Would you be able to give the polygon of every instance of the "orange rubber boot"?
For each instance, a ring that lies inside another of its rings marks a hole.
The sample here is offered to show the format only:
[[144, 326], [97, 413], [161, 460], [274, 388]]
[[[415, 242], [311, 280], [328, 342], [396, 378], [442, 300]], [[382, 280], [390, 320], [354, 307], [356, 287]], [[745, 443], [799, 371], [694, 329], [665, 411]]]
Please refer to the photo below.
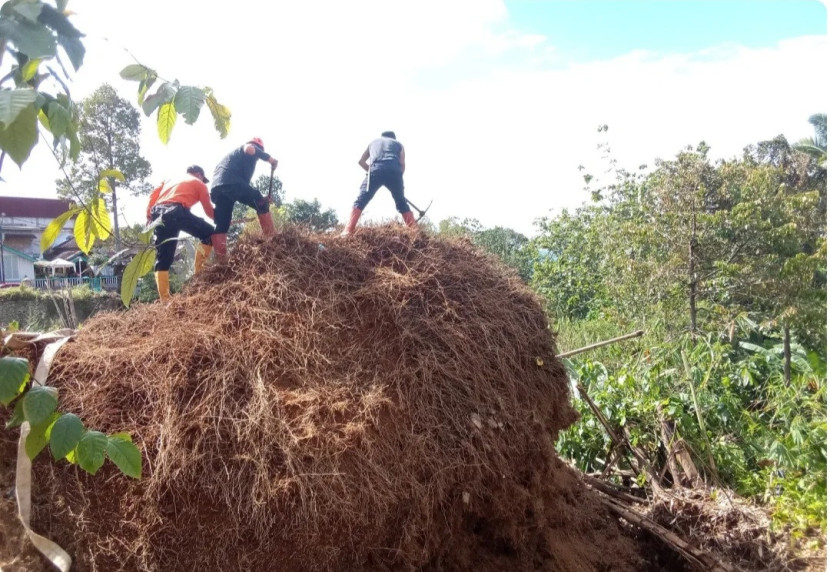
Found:
[[355, 230], [360, 217], [362, 213], [361, 209], [354, 207], [352, 210], [349, 221], [340, 236], [347, 236], [353, 234]]
[[402, 214], [403, 219], [407, 227], [416, 227], [417, 223], [413, 214], [410, 210]]
[[273, 218], [270, 212], [259, 214], [258, 217], [259, 221], [263, 234], [267, 237], [275, 236], [276, 234]]

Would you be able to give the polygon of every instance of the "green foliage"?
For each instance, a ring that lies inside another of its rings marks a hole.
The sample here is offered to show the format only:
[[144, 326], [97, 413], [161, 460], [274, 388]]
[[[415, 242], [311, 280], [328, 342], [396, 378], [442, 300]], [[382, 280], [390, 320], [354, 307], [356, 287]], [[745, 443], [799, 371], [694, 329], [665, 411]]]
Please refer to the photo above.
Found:
[[164, 144], [168, 142], [178, 115], [183, 115], [186, 124], [191, 125], [198, 119], [202, 107], [207, 103], [217, 129], [222, 139], [227, 136], [230, 125], [231, 114], [227, 108], [217, 102], [210, 87], [181, 86], [177, 80], [171, 81], [161, 81], [153, 94], [147, 95], [150, 89], [160, 78], [155, 70], [140, 64], [130, 64], [121, 71], [121, 78], [138, 82], [138, 93], [137, 100], [145, 115], [149, 117], [153, 112], [157, 113], [156, 123], [160, 139]]
[[[651, 338], [642, 352], [627, 347], [609, 348], [602, 362], [587, 357], [568, 360], [571, 376], [585, 387], [592, 399], [614, 427], [628, 429], [632, 443], [645, 450], [658, 473], [667, 461], [668, 446], [661, 438], [661, 421], [670, 422], [691, 451], [698, 469], [712, 482], [719, 482], [776, 507], [777, 524], [826, 529], [826, 375], [815, 370], [803, 348], [798, 347], [791, 384], [784, 382], [782, 347], [742, 344], [736, 348], [711, 336], [694, 341], [688, 336], [667, 343]], [[574, 400], [582, 419], [562, 433], [557, 447], [562, 455], [573, 460], [582, 471], [602, 471], [612, 443], [584, 401]]]
[[[774, 507], [775, 525], [788, 527], [794, 535], [826, 526], [826, 174], [815, 157], [792, 148], [783, 136], [748, 147], [742, 158], [712, 162], [705, 144], [686, 149], [669, 161], [659, 161], [654, 171], [631, 173], [612, 167], [613, 181], [599, 186], [591, 175], [585, 177], [594, 202], [539, 222], [540, 234], [534, 241], [539, 250], [531, 283], [545, 298], [563, 350], [572, 349], [643, 327], [649, 336], [565, 361], [573, 380], [582, 386], [617, 431], [624, 428], [658, 473], [665, 472], [677, 440], [681, 438], [698, 471], [711, 483], [727, 486]], [[611, 457], [611, 441], [585, 401], [574, 400], [582, 419], [560, 435], [559, 451], [584, 471], [603, 470]], [[616, 463], [627, 468], [627, 455]]]
[[9, 405], [23, 390], [29, 379], [29, 370], [27, 360], [21, 358], [9, 357], [0, 358], [0, 402], [4, 405]]
[[122, 279], [121, 295], [124, 305], [129, 307], [139, 280], [143, 276], [151, 272], [154, 266], [156, 257], [156, 252], [155, 248], [148, 246], [134, 256], [125, 269]]
[[291, 223], [305, 226], [314, 232], [323, 232], [334, 229], [339, 223], [335, 211], [332, 209], [323, 210], [321, 203], [316, 198], [312, 201], [308, 201], [301, 199], [296, 199], [290, 203], [284, 205], [284, 216], [286, 221]]
[[[15, 59], [10, 71], [0, 81], [0, 147], [21, 167], [38, 141], [38, 121], [53, 137], [53, 149], [67, 157], [77, 157], [79, 146], [75, 125], [77, 113], [68, 97], [68, 93], [46, 91], [40, 85], [54, 74], [58, 80], [57, 85], [65, 86], [66, 72], [63, 79], [51, 68], [46, 67], [59, 57], [59, 47], [77, 72], [82, 64], [85, 52], [81, 39], [82, 35], [69, 21], [63, 10], [37, 0], [8, 0], [0, 9], [0, 65], [7, 54]], [[65, 70], [62, 62], [57, 69]], [[6, 86], [8, 82], [14, 83], [12, 87]]]
[[100, 432], [86, 429], [80, 419], [74, 414], [58, 412], [58, 389], [30, 383], [29, 361], [22, 358], [7, 356], [0, 358], [0, 404], [13, 407], [13, 412], [6, 425], [6, 429], [15, 428], [27, 421], [30, 426], [24, 447], [29, 458], [34, 460], [48, 445], [55, 460], [67, 459], [71, 462], [77, 461], [80, 467], [94, 475], [103, 464], [106, 456], [126, 475], [135, 478], [141, 478], [141, 454], [127, 433], [117, 433], [108, 437]]
[[451, 217], [443, 220], [438, 223], [437, 233], [442, 236], [469, 238], [473, 244], [498, 257], [506, 265], [516, 270], [524, 282], [529, 282], [532, 274], [534, 261], [540, 255], [537, 246], [531, 243], [527, 237], [511, 229], [503, 227], [484, 228], [482, 224], [476, 219]]

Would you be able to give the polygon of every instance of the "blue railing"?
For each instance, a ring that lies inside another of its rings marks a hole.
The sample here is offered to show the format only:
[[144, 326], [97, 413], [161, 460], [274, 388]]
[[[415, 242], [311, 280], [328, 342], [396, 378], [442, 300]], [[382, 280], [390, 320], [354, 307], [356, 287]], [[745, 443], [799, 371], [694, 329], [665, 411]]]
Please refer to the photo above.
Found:
[[61, 277], [39, 278], [33, 281], [35, 288], [42, 289], [56, 289], [87, 285], [94, 291], [99, 291], [103, 289], [117, 289], [118, 285], [118, 277], [112, 276], [99, 276], [97, 277]]

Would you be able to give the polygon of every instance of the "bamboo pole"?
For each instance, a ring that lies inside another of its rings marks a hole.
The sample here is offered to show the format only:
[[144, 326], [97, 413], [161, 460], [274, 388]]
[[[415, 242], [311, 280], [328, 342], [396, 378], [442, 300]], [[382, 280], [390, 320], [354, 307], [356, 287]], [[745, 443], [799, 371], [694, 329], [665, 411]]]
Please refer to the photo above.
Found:
[[637, 331], [615, 338], [593, 344], [557, 355], [556, 358], [563, 358], [568, 357], [594, 349], [606, 346], [607, 345], [628, 339], [641, 336], [645, 333], [642, 329]]

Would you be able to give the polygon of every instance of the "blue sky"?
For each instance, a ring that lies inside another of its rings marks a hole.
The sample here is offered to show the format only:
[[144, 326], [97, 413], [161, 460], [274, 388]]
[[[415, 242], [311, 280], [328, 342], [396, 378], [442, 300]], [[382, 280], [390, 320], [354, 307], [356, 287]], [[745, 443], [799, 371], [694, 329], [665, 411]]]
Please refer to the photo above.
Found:
[[827, 9], [819, 0], [571, 0], [543, 1], [507, 0], [506, 5], [511, 23], [520, 30], [546, 35], [560, 53], [569, 61], [583, 61], [613, 57], [635, 50], [647, 50], [661, 52], [688, 52], [728, 43], [738, 43], [747, 47], [770, 46], [783, 39], [807, 35], [825, 35], [827, 31]]
[[[170, 80], [209, 87], [233, 113], [229, 137], [220, 140], [206, 111], [193, 127], [179, 121], [167, 146], [159, 142], [153, 118], [142, 118], [141, 152], [152, 164], [151, 184], [179, 174], [194, 162], [210, 171], [228, 150], [256, 135], [280, 161], [277, 172], [289, 198], [317, 199], [346, 219], [363, 175], [356, 163], [369, 141], [383, 130], [394, 130], [407, 149], [407, 196], [419, 207], [434, 201], [429, 215], [435, 222], [450, 216], [478, 218], [484, 226], [504, 225], [532, 235], [535, 219], [587, 201], [578, 165], [585, 164], [597, 175], [606, 167], [598, 155], [598, 124], [610, 125], [604, 138], [621, 166], [633, 168], [658, 158], [670, 159], [685, 146], [707, 141], [712, 158], [740, 155], [744, 146], [782, 134], [792, 141], [813, 134], [806, 118], [829, 107], [830, 74], [815, 71], [829, 68], [826, 9], [820, 2], [804, 0], [589, 1], [585, 0], [324, 0], [257, 2], [256, 14], [198, 0], [70, 0], [73, 19], [88, 41], [86, 62], [72, 85], [73, 95], [80, 99], [107, 81], [128, 101], [134, 101], [136, 84], [119, 80], [119, 70], [133, 62], [126, 50]], [[3, 165], [1, 194], [52, 196], [59, 173], [44, 144], [21, 172], [9, 160]], [[364, 220], [399, 220], [390, 196], [382, 191], [368, 207]], [[143, 221], [147, 198], [120, 197], [123, 224]], [[194, 12], [199, 14], [198, 26], [191, 26]], [[175, 43], [157, 40], [175, 36]]]

